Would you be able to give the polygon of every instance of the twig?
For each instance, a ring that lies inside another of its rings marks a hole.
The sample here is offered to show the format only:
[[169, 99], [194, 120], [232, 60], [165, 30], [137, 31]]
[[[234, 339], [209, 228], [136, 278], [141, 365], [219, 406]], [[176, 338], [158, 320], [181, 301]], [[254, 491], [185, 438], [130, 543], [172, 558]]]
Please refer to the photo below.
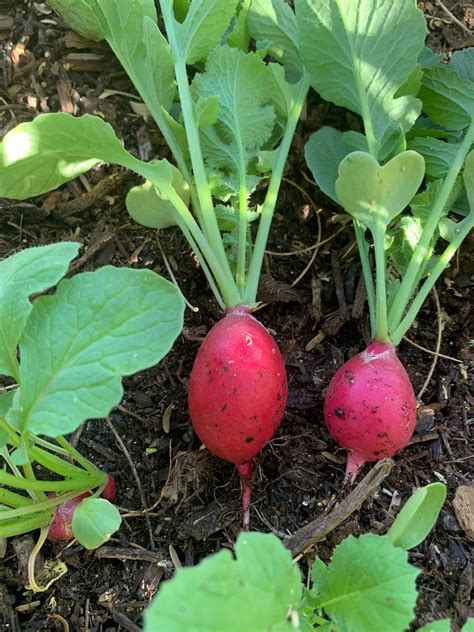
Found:
[[437, 291], [434, 285], [432, 290], [437, 312], [437, 322], [438, 326], [437, 339], [435, 353], [430, 369], [426, 378], [417, 396], [417, 399], [421, 399], [422, 396], [428, 386], [435, 369], [439, 357], [439, 353], [441, 346], [443, 327], [444, 329], [441, 308]]
[[169, 263], [168, 259], [159, 239], [158, 233], [157, 231], [156, 237], [156, 241], [165, 265], [172, 282], [175, 286], [178, 291], [181, 295], [185, 303], [190, 310], [194, 312], [198, 312], [199, 308], [194, 306], [187, 300], [180, 287], [176, 279]]
[[[146, 508], [146, 503], [140, 479], [132, 459], [126, 447], [110, 419], [106, 417], [106, 422], [114, 436], [116, 441], [126, 458], [130, 467], [138, 489], [142, 508], [144, 511]], [[149, 535], [150, 545], [153, 550], [154, 547], [154, 541], [153, 532], [150, 519], [148, 515], [144, 512], [144, 516], [147, 526]]]
[[461, 364], [463, 364], [463, 361], [457, 358], [436, 352], [426, 348], [419, 344], [404, 336], [403, 340], [414, 347], [431, 355], [436, 355], [437, 357]]
[[107, 546], [103, 546], [95, 551], [95, 556], [99, 558], [127, 560], [152, 562], [158, 564], [163, 564], [164, 561], [161, 553], [150, 551], [143, 549], [127, 548]]
[[389, 475], [394, 464], [393, 459], [384, 459], [376, 464], [349, 495], [341, 501], [341, 503], [327, 515], [318, 517], [300, 529], [292, 536], [284, 542], [285, 546], [290, 550], [293, 556], [295, 556], [309, 549], [317, 542], [323, 539], [340, 524], [362, 505], [361, 504], [375, 493], [384, 479]]
[[453, 23], [455, 23], [467, 36], [472, 36], [472, 32], [466, 25], [453, 15], [451, 11], [447, 8], [441, 0], [435, 0], [437, 6], [438, 6], [443, 10]]
[[282, 252], [266, 250], [265, 253], [273, 256], [288, 257], [306, 253], [317, 249], [333, 240], [337, 235], [343, 231], [347, 226], [343, 225], [335, 232], [329, 237], [324, 240], [317, 242], [311, 246], [296, 250], [287, 252]]

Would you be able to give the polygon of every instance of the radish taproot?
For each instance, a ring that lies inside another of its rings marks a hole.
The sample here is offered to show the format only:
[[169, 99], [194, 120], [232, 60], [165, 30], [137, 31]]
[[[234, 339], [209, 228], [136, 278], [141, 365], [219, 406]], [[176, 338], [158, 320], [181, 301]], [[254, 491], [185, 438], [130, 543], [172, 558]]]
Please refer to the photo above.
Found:
[[328, 388], [325, 399], [324, 414], [325, 422], [332, 436], [340, 445], [348, 450], [346, 473], [346, 478], [353, 481], [363, 463], [393, 456], [407, 444], [414, 430], [416, 419], [416, 401], [412, 385], [405, 369], [396, 354], [395, 347], [390, 343], [372, 342], [366, 350], [349, 359], [335, 374]]
[[287, 383], [285, 367], [281, 354], [273, 338], [264, 326], [252, 315], [248, 307], [240, 306], [228, 311], [224, 318], [211, 328], [199, 350], [190, 377], [188, 393], [189, 409], [193, 426], [199, 438], [211, 452], [235, 465], [241, 475], [244, 516], [244, 528], [249, 526], [250, 480], [253, 459], [273, 436], [283, 417], [287, 396]]
[[[48, 540], [55, 542], [66, 542], [72, 540], [74, 536], [72, 529], [72, 521], [75, 509], [80, 503], [84, 499], [93, 495], [88, 491], [61, 503], [56, 507], [54, 516], [48, 531]], [[116, 499], [116, 484], [115, 479], [112, 475], [108, 474], [104, 488], [101, 493], [101, 497], [111, 502]], [[48, 498], [55, 498], [57, 494], [51, 493]]]

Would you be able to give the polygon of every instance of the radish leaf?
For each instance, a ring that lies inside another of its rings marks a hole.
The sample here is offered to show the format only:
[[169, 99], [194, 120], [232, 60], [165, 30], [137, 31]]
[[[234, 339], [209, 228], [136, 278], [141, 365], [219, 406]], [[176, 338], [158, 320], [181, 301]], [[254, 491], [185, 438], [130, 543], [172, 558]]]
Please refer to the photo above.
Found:
[[450, 632], [451, 628], [450, 621], [449, 619], [445, 619], [441, 620], [438, 620], [427, 624], [422, 627], [417, 629], [416, 632]]
[[446, 487], [442, 483], [436, 482], [423, 487], [419, 489], [413, 494], [409, 498], [399, 513], [388, 532], [387, 535], [394, 546], [408, 550], [416, 546], [424, 540], [433, 527], [437, 520], [438, 516], [446, 497]]
[[0, 146], [0, 196], [21, 200], [53, 189], [90, 169], [99, 162], [112, 162], [132, 169], [138, 161], [126, 151], [110, 125], [95, 116], [87, 115], [76, 117], [64, 113], [41, 114], [31, 122], [18, 125], [5, 136]]
[[129, 375], [155, 364], [166, 355], [182, 327], [183, 301], [175, 286], [148, 270], [119, 269], [108, 266], [94, 272], [81, 274], [60, 283], [54, 295], [41, 297], [35, 301], [20, 342], [21, 363], [20, 368], [20, 388], [15, 392], [13, 406], [6, 419], [23, 434], [28, 431], [53, 436], [73, 432], [84, 420], [104, 417], [120, 401], [122, 394], [121, 375]]
[[48, 4], [56, 11], [61, 14], [66, 14], [68, 23], [71, 28], [84, 37], [91, 40], [98, 41], [104, 39], [103, 29], [97, 13], [97, 0], [48, 0]]
[[458, 73], [445, 67], [437, 67], [425, 71], [419, 95], [423, 103], [423, 111], [427, 113], [434, 122], [449, 129], [462, 130], [469, 126], [474, 118], [474, 82], [461, 78]]
[[18, 380], [18, 363], [16, 357], [16, 351], [19, 340], [32, 307], [28, 297], [33, 293], [41, 292], [57, 283], [65, 273], [70, 262], [77, 254], [79, 247], [79, 243], [69, 242], [28, 249], [20, 252], [0, 262], [0, 374], [8, 375], [14, 377]]
[[424, 137], [419, 137], [408, 143], [408, 149], [415, 151], [422, 155], [425, 160], [425, 173], [426, 177], [432, 180], [438, 178], [442, 178], [446, 175], [458, 152], [460, 147], [460, 143], [448, 143], [436, 138]]
[[348, 632], [353, 629], [359, 632], [372, 632], [377, 629], [386, 632], [397, 632], [408, 627], [414, 615], [414, 608], [417, 596], [415, 581], [419, 571], [408, 563], [406, 552], [393, 546], [387, 537], [367, 534], [357, 538], [350, 536], [336, 547], [331, 562], [324, 573], [316, 572], [312, 574], [314, 585], [312, 592], [317, 598], [318, 606], [324, 610], [341, 632]]
[[452, 55], [448, 68], [456, 72], [464, 79], [474, 82], [474, 48], [473, 47], [462, 50], [457, 50]]
[[273, 78], [263, 61], [253, 53], [248, 53], [226, 46], [215, 47], [209, 55], [205, 72], [196, 76], [192, 86], [197, 96], [203, 100], [218, 95], [220, 103], [216, 124], [201, 129], [201, 135], [204, 157], [209, 166], [221, 174], [223, 180], [238, 194], [241, 185], [250, 191], [256, 186], [256, 178], [247, 175], [249, 162], [254, 159], [272, 133], [275, 118], [274, 107], [270, 104], [274, 87]]
[[411, 128], [420, 112], [420, 102], [411, 96], [395, 98], [395, 94], [406, 81], [416, 66], [418, 57], [423, 48], [426, 29], [425, 19], [414, 3], [403, 0], [355, 0], [349, 3], [338, 0], [296, 0], [295, 5], [300, 38], [300, 48], [303, 61], [310, 75], [313, 86], [323, 98], [358, 113], [363, 117], [366, 135], [373, 154], [376, 158], [384, 141], [400, 128], [405, 131]]
[[72, 520], [72, 531], [79, 543], [89, 550], [96, 549], [109, 539], [112, 534], [119, 529], [121, 522], [121, 517], [117, 508], [107, 500], [100, 498], [85, 498], [75, 508]]
[[323, 127], [311, 136], [305, 147], [305, 157], [308, 165], [320, 189], [329, 197], [335, 201], [338, 202], [335, 186], [338, 175], [338, 167], [341, 162], [349, 152], [343, 140], [343, 136], [340, 131], [330, 127]]
[[[298, 568], [292, 564], [291, 555], [274, 535], [259, 533], [246, 533], [240, 535], [236, 544], [236, 559], [234, 560], [230, 551], [224, 550], [208, 558], [195, 567], [180, 569], [174, 579], [165, 583], [145, 613], [145, 632], [150, 632], [161, 629], [171, 632], [206, 632], [211, 628], [220, 632], [233, 632], [237, 630], [273, 630], [281, 632], [290, 632], [295, 628], [287, 621], [288, 614], [300, 601], [302, 589], [301, 578]], [[177, 604], [183, 605], [177, 609]]]

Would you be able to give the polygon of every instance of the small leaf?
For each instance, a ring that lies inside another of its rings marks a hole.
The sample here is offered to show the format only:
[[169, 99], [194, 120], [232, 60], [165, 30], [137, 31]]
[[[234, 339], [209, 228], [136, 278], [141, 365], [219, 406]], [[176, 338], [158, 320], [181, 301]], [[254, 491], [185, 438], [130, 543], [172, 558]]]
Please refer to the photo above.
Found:
[[462, 626], [461, 632], [474, 632], [474, 618], [468, 618], [466, 622], [463, 627]]
[[414, 1], [398, 0], [355, 0], [348, 2], [329, 0], [295, 0], [295, 7], [299, 32], [300, 52], [314, 88], [325, 99], [360, 114], [364, 120], [366, 134], [372, 136], [378, 151], [382, 146], [384, 139], [400, 128], [405, 132], [413, 125], [420, 111], [420, 102], [411, 96], [395, 97], [396, 93], [407, 80], [417, 64], [418, 57], [424, 45], [426, 23], [422, 13], [418, 10]]
[[423, 111], [427, 113], [433, 121], [449, 129], [461, 130], [469, 126], [474, 117], [474, 82], [462, 79], [457, 73], [444, 66], [431, 69], [425, 71], [419, 95], [423, 103]]
[[339, 202], [350, 215], [372, 230], [380, 222], [386, 226], [408, 205], [420, 186], [424, 176], [424, 159], [414, 151], [407, 151], [399, 154], [382, 167], [370, 154], [363, 152], [354, 152], [345, 157], [339, 167], [339, 176], [336, 182], [336, 192]]
[[251, 36], [257, 41], [267, 41], [269, 45], [269, 52], [271, 56], [300, 75], [302, 71], [302, 62], [299, 50], [298, 39], [298, 33], [295, 15], [290, 6], [283, 0], [253, 0], [249, 13], [249, 24]]
[[[247, 533], [239, 536], [236, 545], [236, 561], [232, 557], [230, 551], [224, 550], [208, 558], [195, 567], [180, 569], [174, 578], [163, 585], [145, 613], [145, 632], [164, 630], [168, 632], [208, 632], [212, 621], [212, 629], [221, 632], [277, 630], [281, 632], [290, 632], [295, 629], [287, 620], [288, 611], [299, 603], [302, 590], [299, 568], [292, 564], [291, 556], [276, 537], [269, 534]], [[186, 604], [186, 607], [177, 608], [175, 604]]]
[[406, 270], [412, 257], [414, 251], [420, 239], [422, 231], [422, 223], [420, 218], [406, 215], [401, 217], [395, 229], [392, 233], [393, 240], [388, 249], [387, 253], [390, 259], [394, 264], [397, 271], [402, 276]]
[[64, 113], [40, 114], [32, 122], [19, 124], [5, 136], [0, 146], [0, 196], [22, 200], [51, 190], [87, 171], [99, 162], [109, 162], [132, 168], [137, 160], [130, 155], [116, 136], [111, 126], [96, 116], [86, 115], [75, 117]]
[[319, 188], [329, 197], [337, 202], [338, 200], [335, 187], [338, 174], [338, 167], [349, 151], [343, 141], [343, 135], [339, 131], [329, 127], [323, 127], [310, 137], [309, 141], [305, 144], [305, 155], [306, 161]]
[[73, 242], [64, 242], [45, 246], [27, 249], [9, 257], [0, 262], [0, 374], [8, 375], [18, 379], [18, 363], [16, 357], [16, 350], [22, 332], [32, 307], [28, 298], [31, 294], [41, 292], [56, 284], [66, 272], [70, 262], [77, 254], [80, 244]]
[[420, 628], [417, 629], [416, 632], [450, 632], [451, 628], [449, 619], [444, 619], [429, 623]]
[[442, 483], [436, 482], [423, 487], [415, 491], [402, 508], [387, 534], [388, 537], [394, 546], [408, 550], [416, 546], [425, 539], [435, 524], [446, 497], [446, 487]]
[[372, 632], [377, 629], [386, 632], [399, 632], [406, 629], [413, 618], [417, 594], [415, 581], [419, 571], [408, 563], [406, 552], [393, 546], [387, 537], [367, 534], [357, 538], [350, 536], [336, 547], [327, 573], [314, 575], [314, 590], [318, 592], [320, 605], [329, 616], [340, 632]]
[[78, 542], [88, 550], [96, 549], [110, 539], [111, 535], [118, 530], [121, 524], [121, 517], [117, 508], [107, 500], [100, 498], [84, 498], [77, 506], [74, 512], [72, 520], [72, 530]]
[[[151, 182], [147, 181], [143, 184], [132, 188], [129, 191], [126, 198], [126, 204], [127, 210], [132, 218], [138, 223], [151, 228], [160, 229], [164, 229], [177, 224], [178, 215], [173, 205], [168, 199], [165, 194], [154, 187]], [[187, 184], [178, 169], [165, 160], [154, 162], [157, 169], [159, 165], [164, 164], [170, 170], [170, 183], [186, 205], [189, 205], [190, 195], [189, 188]]]
[[458, 73], [461, 78], [474, 82], [474, 47], [463, 49], [454, 52], [451, 58], [448, 68]]
[[121, 375], [130, 375], [155, 364], [166, 355], [181, 330], [184, 307], [181, 296], [175, 286], [149, 270], [136, 270], [107, 266], [97, 271], [81, 274], [60, 283], [55, 294], [36, 299], [20, 342], [21, 363], [20, 368], [20, 388], [15, 392], [13, 405], [6, 418], [18, 431], [55, 436], [72, 432], [86, 419], [105, 417], [122, 397]]
[[176, 24], [175, 28], [178, 38], [179, 52], [186, 63], [191, 64], [206, 58], [208, 52], [219, 43], [236, 11], [239, 0], [194, 0], [191, 4], [185, 20], [182, 24]]

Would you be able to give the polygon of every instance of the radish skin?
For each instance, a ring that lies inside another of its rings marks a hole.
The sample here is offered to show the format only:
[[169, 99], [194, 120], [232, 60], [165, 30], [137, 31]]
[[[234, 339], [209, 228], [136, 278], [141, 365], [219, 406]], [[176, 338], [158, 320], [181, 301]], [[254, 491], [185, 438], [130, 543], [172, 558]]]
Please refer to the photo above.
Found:
[[189, 412], [196, 434], [211, 452], [237, 466], [242, 481], [242, 498], [244, 513], [244, 527], [248, 527], [248, 513], [250, 501], [250, 481], [253, 459], [273, 436], [283, 417], [287, 396], [287, 382], [284, 362], [275, 341], [263, 325], [252, 316], [248, 307], [240, 306], [228, 311], [225, 317], [212, 327], [199, 349], [190, 377], [188, 393]]
[[331, 434], [338, 444], [348, 450], [346, 473], [346, 480], [354, 481], [361, 466], [368, 461], [376, 461], [394, 455], [407, 445], [413, 433], [416, 420], [416, 400], [411, 382], [405, 369], [396, 354], [394, 344], [375, 342], [370, 343], [366, 350], [349, 359], [336, 373], [329, 386], [325, 399], [324, 414], [325, 422]]

